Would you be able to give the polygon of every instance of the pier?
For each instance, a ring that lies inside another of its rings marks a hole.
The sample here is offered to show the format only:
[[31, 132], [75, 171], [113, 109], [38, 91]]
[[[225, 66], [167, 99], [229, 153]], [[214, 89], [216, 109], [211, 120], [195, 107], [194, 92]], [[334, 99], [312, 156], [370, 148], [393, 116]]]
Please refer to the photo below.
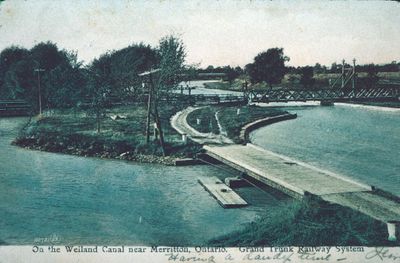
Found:
[[244, 200], [236, 193], [229, 187], [216, 177], [209, 178], [202, 178], [197, 180], [205, 189], [207, 191], [215, 198], [222, 207], [227, 208], [242, 207], [248, 205], [246, 201]]
[[301, 199], [307, 196], [314, 196], [326, 201], [348, 207], [365, 214], [388, 225], [388, 229], [399, 223], [400, 217], [400, 206], [397, 199], [371, 186], [358, 182], [344, 176], [329, 172], [269, 151], [249, 143], [245, 145], [230, 144], [232, 145], [206, 145], [204, 148], [210, 156], [229, 166], [234, 168], [263, 183], [269, 186], [279, 190], [295, 198]]

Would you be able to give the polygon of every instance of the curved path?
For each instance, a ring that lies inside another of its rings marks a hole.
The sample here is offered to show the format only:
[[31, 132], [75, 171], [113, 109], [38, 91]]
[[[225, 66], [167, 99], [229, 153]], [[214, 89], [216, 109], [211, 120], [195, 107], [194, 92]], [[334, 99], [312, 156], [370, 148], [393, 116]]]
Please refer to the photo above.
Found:
[[188, 124], [187, 119], [188, 115], [195, 110], [202, 108], [203, 107], [189, 107], [175, 114], [171, 119], [171, 126], [181, 134], [185, 134], [192, 140], [200, 144], [216, 144], [220, 145], [233, 144], [232, 140], [223, 135], [219, 135], [212, 133], [202, 133], [196, 130]]

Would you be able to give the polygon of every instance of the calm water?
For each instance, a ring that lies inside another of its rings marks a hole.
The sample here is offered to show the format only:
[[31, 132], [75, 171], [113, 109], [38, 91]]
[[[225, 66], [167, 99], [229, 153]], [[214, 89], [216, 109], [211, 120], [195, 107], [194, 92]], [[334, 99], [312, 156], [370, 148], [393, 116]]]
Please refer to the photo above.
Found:
[[[228, 90], [214, 89], [210, 89], [204, 88], [204, 83], [213, 82], [219, 82], [215, 80], [209, 80], [207, 81], [202, 80], [198, 81], [191, 81], [187, 83], [190, 86], [195, 88], [191, 90], [191, 94], [195, 95], [199, 94], [218, 95], [230, 95], [243, 96], [243, 92], [232, 91]], [[183, 94], [188, 94], [190, 90], [183, 90]], [[184, 86], [187, 86], [185, 82], [183, 82], [179, 84]], [[174, 92], [181, 93], [179, 92], [181, 91], [177, 90]]]
[[216, 168], [206, 166], [174, 167], [81, 157], [27, 150], [9, 145], [16, 134], [17, 128], [25, 120], [20, 118], [0, 119], [0, 241], [9, 244], [32, 244], [35, 238], [43, 238], [57, 235], [62, 243], [87, 244], [111, 244], [144, 245], [156, 244], [163, 245], [195, 245], [220, 235], [239, 229], [244, 223], [252, 221], [260, 213], [281, 203], [273, 197], [254, 188], [243, 188], [238, 192], [253, 205], [246, 208], [236, 209], [223, 209], [217, 203], [197, 182], [197, 178], [211, 176], [226, 177], [231, 175]]
[[314, 106], [310, 107], [301, 107], [283, 108], [298, 113], [298, 119], [281, 122], [254, 131], [251, 135], [251, 139], [254, 143], [273, 151], [314, 165], [318, 167], [345, 175], [389, 191], [400, 197], [400, 112], [390, 112], [345, 106], [324, 107]]

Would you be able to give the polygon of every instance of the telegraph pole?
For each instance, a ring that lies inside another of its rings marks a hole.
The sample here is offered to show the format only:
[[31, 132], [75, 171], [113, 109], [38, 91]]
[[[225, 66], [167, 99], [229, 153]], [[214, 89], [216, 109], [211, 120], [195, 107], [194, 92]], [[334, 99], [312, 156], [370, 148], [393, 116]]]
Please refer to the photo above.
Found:
[[345, 83], [345, 61], [343, 58], [342, 63], [342, 73], [341, 78], [342, 76], [341, 81], [341, 87], [343, 90]]
[[[158, 104], [157, 99], [157, 92], [154, 87], [153, 79], [152, 75], [160, 71], [160, 69], [157, 69], [139, 74], [140, 77], [143, 77], [147, 79], [148, 93], [147, 115], [146, 126], [146, 142], [149, 143], [150, 137], [150, 119], [152, 115], [156, 124], [156, 127], [155, 127], [158, 131], [160, 143], [162, 150], [163, 156], [166, 156], [164, 137], [159, 116], [157, 104]], [[143, 88], [145, 88], [147, 84], [143, 83]]]
[[44, 72], [45, 70], [46, 69], [38, 68], [33, 71], [37, 72], [38, 78], [38, 92], [39, 108], [39, 118], [42, 114], [42, 106], [41, 89], [40, 72]]
[[356, 60], [354, 57], [353, 62], [352, 83], [353, 96], [355, 96], [355, 88], [356, 82], [355, 84], [356, 76]]

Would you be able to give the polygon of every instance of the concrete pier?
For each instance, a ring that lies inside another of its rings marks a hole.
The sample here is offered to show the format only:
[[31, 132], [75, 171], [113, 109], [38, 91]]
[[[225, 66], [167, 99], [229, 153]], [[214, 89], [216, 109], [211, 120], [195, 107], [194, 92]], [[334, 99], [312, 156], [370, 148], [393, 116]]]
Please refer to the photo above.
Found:
[[246, 173], [250, 176], [263, 183], [281, 191], [295, 198], [302, 198], [307, 195], [314, 195], [326, 201], [348, 207], [370, 216], [375, 219], [388, 224], [389, 236], [389, 240], [395, 240], [396, 225], [400, 218], [400, 203], [396, 200], [387, 197], [374, 190], [371, 186], [355, 181], [347, 177], [332, 173], [269, 151], [263, 149], [252, 144], [240, 145], [214, 146], [208, 145], [204, 147], [208, 155], [238, 170]]
[[242, 207], [248, 205], [246, 201], [242, 199], [239, 195], [226, 185], [219, 179], [216, 177], [212, 177], [208, 178], [202, 178], [197, 180], [218, 202], [222, 207], [227, 208]]

